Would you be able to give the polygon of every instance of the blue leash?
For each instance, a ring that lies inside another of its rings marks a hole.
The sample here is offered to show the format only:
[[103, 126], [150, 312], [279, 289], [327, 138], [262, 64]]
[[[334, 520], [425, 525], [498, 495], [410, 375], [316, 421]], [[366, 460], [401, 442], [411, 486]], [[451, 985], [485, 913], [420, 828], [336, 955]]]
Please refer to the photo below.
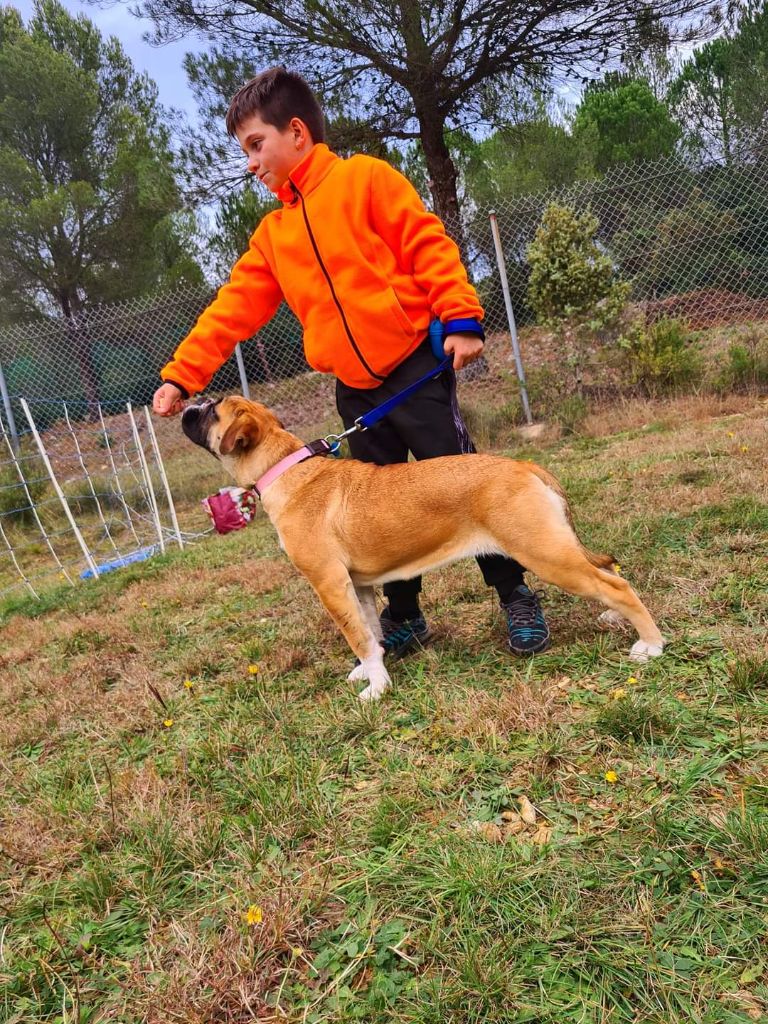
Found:
[[413, 383], [375, 408], [357, 418], [352, 427], [338, 435], [332, 434], [323, 439], [329, 444], [329, 453], [335, 455], [339, 450], [341, 442], [351, 434], [360, 431], [364, 431], [372, 427], [385, 417], [397, 406], [418, 390], [426, 383], [453, 365], [453, 355], [445, 356], [443, 348], [443, 325], [437, 320], [430, 323], [429, 338], [433, 353], [440, 361], [438, 365]]

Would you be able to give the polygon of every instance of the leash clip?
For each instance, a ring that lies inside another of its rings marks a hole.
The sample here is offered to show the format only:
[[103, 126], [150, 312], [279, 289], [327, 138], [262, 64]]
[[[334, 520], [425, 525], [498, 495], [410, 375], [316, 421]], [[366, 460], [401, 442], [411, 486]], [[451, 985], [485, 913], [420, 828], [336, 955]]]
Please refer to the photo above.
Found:
[[361, 418], [355, 421], [353, 426], [342, 433], [338, 434], [329, 434], [323, 440], [329, 444], [329, 453], [334, 456], [338, 454], [341, 446], [341, 442], [347, 438], [351, 434], [359, 431], [363, 431], [368, 428], [361, 423]]

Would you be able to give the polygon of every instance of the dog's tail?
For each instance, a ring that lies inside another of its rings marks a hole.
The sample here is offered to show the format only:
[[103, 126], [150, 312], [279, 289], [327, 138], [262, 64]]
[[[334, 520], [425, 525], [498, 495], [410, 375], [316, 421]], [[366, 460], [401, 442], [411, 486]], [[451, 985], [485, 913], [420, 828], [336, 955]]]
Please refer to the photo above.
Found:
[[609, 571], [615, 571], [615, 567], [618, 563], [615, 557], [611, 555], [596, 553], [592, 552], [580, 543], [589, 562], [597, 568]]
[[616, 558], [611, 555], [592, 552], [582, 544], [578, 536], [570, 507], [565, 493], [558, 480], [546, 470], [535, 464], [530, 464], [529, 468], [545, 485], [553, 490], [562, 500], [567, 521], [578, 541], [588, 561], [597, 568], [612, 571], [618, 563]]

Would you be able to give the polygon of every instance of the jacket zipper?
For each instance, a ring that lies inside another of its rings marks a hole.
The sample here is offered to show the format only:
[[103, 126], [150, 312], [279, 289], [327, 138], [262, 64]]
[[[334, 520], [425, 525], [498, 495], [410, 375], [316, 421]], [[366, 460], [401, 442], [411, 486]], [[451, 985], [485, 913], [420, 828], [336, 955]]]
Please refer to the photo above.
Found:
[[384, 381], [385, 377], [374, 372], [366, 360], [357, 344], [348, 324], [343, 308], [338, 298], [330, 275], [322, 259], [309, 221], [303, 196], [295, 184], [291, 180], [291, 187], [301, 203], [302, 212], [307, 231], [315, 254], [322, 271], [328, 283], [335, 304], [339, 312], [349, 341], [357, 357], [368, 373], [378, 381]]

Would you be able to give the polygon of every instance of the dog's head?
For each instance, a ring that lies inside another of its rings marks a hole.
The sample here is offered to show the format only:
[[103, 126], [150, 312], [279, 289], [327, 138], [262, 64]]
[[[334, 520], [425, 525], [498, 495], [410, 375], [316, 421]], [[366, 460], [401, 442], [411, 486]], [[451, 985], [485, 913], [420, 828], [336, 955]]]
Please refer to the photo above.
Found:
[[189, 406], [184, 410], [181, 423], [183, 432], [194, 443], [203, 447], [219, 459], [239, 461], [241, 457], [251, 454], [262, 443], [269, 433], [281, 429], [281, 424], [274, 415], [264, 406], [240, 397], [229, 397], [218, 401], [206, 400], [198, 404]]

